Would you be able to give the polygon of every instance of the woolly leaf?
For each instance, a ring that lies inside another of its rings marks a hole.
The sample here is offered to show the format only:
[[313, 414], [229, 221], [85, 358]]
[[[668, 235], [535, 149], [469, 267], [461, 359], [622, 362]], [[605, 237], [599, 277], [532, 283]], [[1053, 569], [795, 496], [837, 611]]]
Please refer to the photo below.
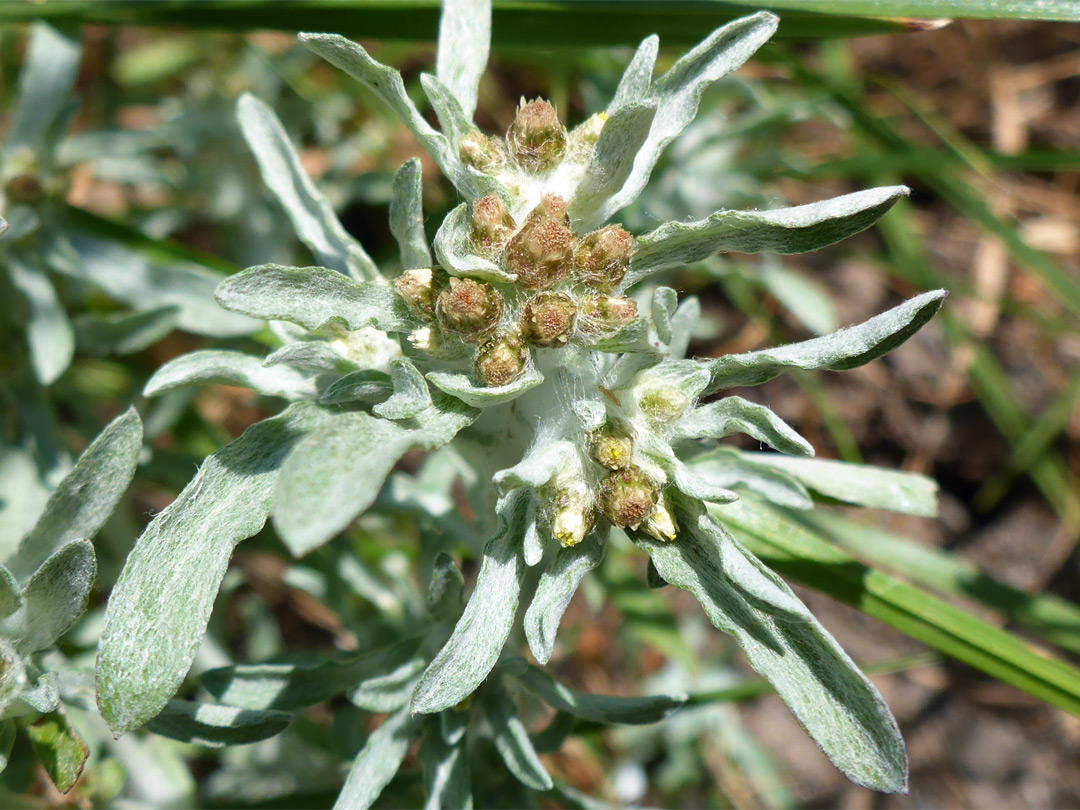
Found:
[[554, 784], [538, 756], [515, 706], [500, 684], [493, 684], [487, 688], [483, 704], [492, 732], [493, 741], [497, 750], [510, 772], [523, 784], [535, 790], [550, 790]]
[[286, 712], [253, 710], [174, 699], [169, 701], [159, 715], [151, 720], [146, 726], [149, 731], [168, 738], [209, 748], [217, 748], [254, 743], [274, 736], [286, 729], [294, 717]]
[[63, 118], [77, 77], [81, 54], [78, 38], [61, 32], [46, 23], [36, 23], [32, 29], [25, 64], [19, 76], [14, 117], [4, 149], [5, 154], [13, 154], [23, 148], [41, 152], [51, 149], [62, 135], [57, 125]]
[[922, 294], [861, 324], [803, 342], [736, 355], [728, 355], [700, 364], [711, 372], [711, 379], [707, 394], [725, 388], [762, 384], [791, 368], [802, 369], [848, 370], [865, 364], [889, 352], [907, 340], [937, 312], [947, 294], [943, 289]]
[[612, 101], [607, 110], [607, 114], [611, 116], [626, 105], [633, 104], [647, 97], [652, 82], [652, 78], [659, 47], [659, 36], [651, 35], [642, 41], [622, 76]]
[[322, 421], [323, 413], [311, 404], [296, 404], [279, 416], [254, 424], [237, 439], [208, 458], [173, 503], [153, 519], [129, 555], [108, 603], [98, 653], [96, 677], [98, 704], [104, 719], [117, 734], [139, 727], [158, 714], [182, 683], [202, 639], [220, 583], [235, 545], [259, 531], [267, 519], [274, 485], [282, 462], [299, 437]]
[[158, 342], [172, 332], [177, 327], [180, 309], [175, 304], [141, 311], [103, 314], [86, 313], [75, 318], [74, 325], [77, 345], [81, 350], [100, 355], [128, 355], [142, 350]]
[[428, 589], [427, 598], [428, 613], [437, 620], [457, 615], [461, 608], [465, 584], [460, 570], [451, 557], [444, 552], [439, 552], [434, 561], [432, 574]]
[[374, 413], [387, 419], [399, 420], [413, 418], [432, 406], [432, 399], [423, 376], [410, 359], [400, 358], [390, 362], [390, 375], [394, 392], [386, 401], [376, 405], [372, 409]]
[[49, 385], [56, 381], [67, 368], [73, 356], [75, 342], [73, 329], [54, 287], [44, 270], [26, 259], [21, 253], [10, 251], [5, 256], [5, 262], [11, 284], [24, 299], [27, 323], [26, 334], [32, 368], [37, 379], [43, 385]]
[[418, 753], [422, 772], [426, 799], [424, 810], [468, 810], [472, 805], [469, 764], [463, 745], [449, 744], [442, 736], [440, 718], [430, 718], [425, 724], [422, 741]]
[[377, 268], [361, 246], [342, 226], [329, 202], [318, 190], [306, 172], [281, 123], [271, 108], [250, 94], [244, 94], [237, 103], [237, 117], [244, 136], [258, 163], [263, 180], [275, 195], [293, 224], [297, 234], [322, 265], [361, 280], [375, 281], [380, 278]]
[[758, 454], [747, 454], [730, 447], [718, 447], [689, 461], [687, 467], [696, 477], [706, 480], [711, 486], [730, 489], [743, 488], [756, 493], [773, 503], [791, 508], [806, 510], [813, 508], [813, 501], [806, 487], [800, 481], [783, 471], [768, 464], [767, 460], [776, 454], [759, 454], [766, 462], [758, 462]]
[[380, 726], [370, 736], [350, 767], [345, 783], [334, 805], [335, 810], [367, 810], [398, 771], [407, 753], [411, 740], [420, 730], [423, 720], [410, 714], [409, 709], [405, 707], [388, 716]]
[[722, 438], [735, 433], [743, 433], [769, 445], [782, 453], [801, 456], [812, 456], [815, 450], [808, 442], [769, 408], [735, 396], [729, 396], [692, 410], [676, 424], [676, 435], [681, 438]]
[[491, 0], [447, 0], [443, 3], [439, 30], [436, 63], [436, 75], [460, 103], [464, 115], [471, 120], [476, 107], [478, 87], [481, 77], [485, 70], [489, 56], [491, 33]]
[[541, 576], [531, 603], [525, 614], [524, 627], [527, 639], [534, 658], [541, 664], [546, 664], [551, 657], [559, 624], [576, 590], [587, 573], [597, 567], [603, 558], [606, 543], [594, 531], [575, 546], [561, 548]]
[[69, 629], [83, 613], [97, 573], [96, 560], [92, 544], [86, 540], [75, 540], [61, 547], [45, 561], [29, 580], [21, 595], [22, 610], [10, 619], [19, 629], [11, 631], [18, 649], [27, 654], [47, 649]]
[[389, 226], [392, 234], [398, 244], [403, 268], [407, 270], [432, 266], [424, 229], [422, 173], [420, 160], [412, 157], [395, 173], [392, 184], [389, 217]]
[[459, 277], [465, 276], [491, 282], [514, 282], [516, 275], [508, 273], [491, 260], [471, 252], [469, 244], [470, 216], [468, 203], [462, 203], [447, 215], [437, 232], [434, 242], [434, 250], [440, 266], [451, 275]]
[[274, 351], [265, 358], [262, 365], [268, 368], [281, 365], [287, 365], [317, 371], [327, 371], [340, 374], [356, 370], [356, 364], [347, 359], [324, 340], [305, 340], [295, 343], [290, 343]]
[[794, 207], [762, 211], [721, 210], [697, 222], [669, 222], [638, 238], [625, 285], [629, 285], [661, 269], [700, 261], [717, 252], [759, 253], [770, 252], [789, 254], [812, 251], [843, 240], [869, 227], [910, 191], [904, 185], [866, 190], [823, 201]]
[[412, 698], [412, 712], [433, 713], [455, 706], [474, 691], [487, 676], [496, 663], [512, 627], [520, 598], [521, 579], [525, 569], [521, 546], [525, 528], [527, 492], [514, 492], [504, 498], [498, 510], [500, 528], [484, 549], [482, 565], [472, 594], [450, 638], [425, 672]]
[[320, 401], [327, 404], [337, 404], [359, 400], [366, 401], [381, 401], [392, 394], [393, 386], [390, 376], [384, 372], [373, 369], [362, 369], [348, 374], [337, 380], [326, 389], [320, 397]]
[[515, 399], [528, 390], [542, 383], [544, 378], [534, 366], [530, 365], [524, 372], [512, 381], [502, 386], [485, 386], [474, 381], [469, 375], [459, 372], [430, 372], [425, 376], [431, 383], [444, 392], [453, 396], [474, 407], [483, 408], [501, 404]]
[[265, 366], [258, 358], [240, 352], [221, 350], [201, 350], [179, 356], [159, 368], [146, 383], [142, 395], [153, 398], [173, 389], [191, 385], [220, 384], [248, 387], [262, 395], [279, 397], [290, 400], [313, 399], [317, 393], [314, 379], [310, 374], [286, 365]]
[[227, 309], [257, 318], [288, 321], [314, 331], [334, 322], [339, 322], [350, 330], [373, 327], [386, 331], [410, 331], [415, 324], [403, 300], [389, 286], [367, 282], [356, 282], [337, 272], [323, 267], [298, 268], [269, 264], [249, 268], [223, 281], [214, 294], [218, 302]]

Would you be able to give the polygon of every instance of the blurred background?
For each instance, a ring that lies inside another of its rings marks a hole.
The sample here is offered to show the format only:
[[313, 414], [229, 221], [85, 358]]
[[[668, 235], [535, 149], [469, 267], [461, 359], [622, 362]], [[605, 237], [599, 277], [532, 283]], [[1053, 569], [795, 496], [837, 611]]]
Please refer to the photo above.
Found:
[[[827, 250], [798, 257], [723, 256], [671, 274], [671, 286], [700, 297], [706, 316], [691, 353], [709, 357], [804, 338], [866, 319], [906, 296], [942, 286], [952, 293], [938, 318], [887, 359], [844, 374], [794, 374], [741, 394], [767, 403], [811, 440], [820, 456], [926, 473], [941, 483], [940, 520], [867, 513], [824, 527], [830, 541], [873, 568], [920, 586], [1066, 660], [1080, 654], [1080, 490], [1080, 48], [1080, 25], [1013, 21], [958, 21], [861, 37], [779, 41], [706, 92], [697, 121], [668, 152], [643, 197], [620, 218], [635, 233], [672, 219], [700, 218], [722, 207], [760, 208], [803, 203], [876, 185], [907, 183], [913, 192], [872, 229]], [[60, 273], [54, 283], [75, 328], [74, 361], [40, 396], [61, 452], [76, 453], [139, 393], [148, 375], [168, 359], [201, 346], [253, 345], [224, 326], [210, 337], [180, 320], [153, 322], [156, 333], [118, 348], [104, 324], [163, 303], [153, 296], [175, 283], [214, 307], [197, 283], [175, 282], [173, 268], [198, 279], [265, 262], [311, 264], [264, 187], [234, 121], [234, 100], [248, 90], [275, 108], [301, 150], [304, 165], [375, 260], [394, 261], [387, 216], [391, 175], [408, 157], [422, 157], [429, 237], [456, 201], [452, 189], [409, 134], [374, 98], [281, 32], [223, 33], [203, 30], [86, 24], [70, 123], [55, 152], [54, 214], [95, 259], [91, 284]], [[867, 666], [901, 724], [911, 757], [911, 795], [881, 796], [851, 785], [822, 756], [779, 699], [752, 685], [738, 652], [710, 627], [689, 595], [647, 590], [640, 556], [613, 554], [567, 612], [553, 672], [567, 684], [593, 692], [632, 693], [665, 687], [720, 694], [659, 726], [576, 735], [544, 759], [569, 784], [617, 803], [673, 807], [1063, 807], [1080, 805], [1080, 719], [1002, 678], [947, 657], [863, 611], [806, 586], [796, 590], [855, 660]], [[93, 609], [66, 643], [72, 655], [92, 656], [102, 604], [141, 526], [173, 499], [201, 458], [271, 411], [252, 392], [219, 386], [171, 394], [145, 412], [155, 453], [98, 541], [101, 574]], [[300, 570], [269, 530], [240, 548], [213, 619], [214, 651], [200, 664], [354, 645], [363, 605], [344, 616], [306, 588]], [[275, 742], [216, 752], [160, 741], [162, 762], [175, 763], [176, 792], [210, 806], [325, 806], [335, 793], [333, 769], [303, 746], [325, 747], [340, 723], [326, 705]], [[548, 97], [571, 126], [604, 108], [633, 49], [496, 43], [480, 92], [476, 122], [488, 132], [505, 132], [520, 98]], [[8, 787], [32, 807], [107, 805], [136, 768], [134, 754], [106, 745], [100, 766], [64, 797], [33, 771]], [[373, 516], [358, 528], [362, 560], [386, 583], [414, 553], [412, 528], [397, 518]], [[0, 138], [10, 127], [29, 27], [0, 24]], [[350, 32], [412, 87], [434, 65], [432, 43], [383, 41]], [[707, 30], [661, 42], [661, 70]], [[292, 783], [281, 751], [294, 749]], [[17, 429], [4, 401], [8, 441]]]

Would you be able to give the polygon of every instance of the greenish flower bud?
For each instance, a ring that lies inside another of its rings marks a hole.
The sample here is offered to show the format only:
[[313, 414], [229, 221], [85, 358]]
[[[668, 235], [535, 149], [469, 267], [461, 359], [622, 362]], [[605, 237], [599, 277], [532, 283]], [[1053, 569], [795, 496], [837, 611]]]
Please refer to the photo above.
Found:
[[531, 344], [542, 347], [564, 346], [574, 331], [577, 312], [577, 307], [569, 295], [561, 292], [541, 292], [528, 301], [524, 309], [521, 326], [523, 337]]
[[567, 154], [564, 159], [580, 164], [587, 163], [599, 138], [608, 115], [602, 112], [593, 115], [569, 133]]
[[406, 303], [411, 311], [423, 322], [428, 323], [435, 321], [435, 310], [440, 281], [432, 269], [422, 268], [404, 271], [395, 281], [395, 287], [398, 293]]
[[580, 315], [583, 327], [589, 332], [603, 334], [615, 331], [632, 322], [637, 316], [637, 305], [633, 300], [623, 296], [592, 296], [582, 300], [580, 308]]
[[505, 162], [506, 158], [505, 147], [501, 141], [484, 134], [478, 130], [472, 130], [461, 138], [458, 145], [459, 156], [463, 163], [485, 173], [490, 173], [499, 169]]
[[578, 482], [577, 486], [570, 486], [557, 489], [549, 496], [547, 511], [551, 534], [564, 548], [574, 546], [582, 541], [593, 528], [596, 516], [594, 506], [589, 493], [583, 482]]
[[510, 383], [525, 370], [529, 359], [529, 349], [517, 335], [503, 335], [487, 342], [480, 349], [475, 360], [475, 372], [477, 377], [488, 386], [497, 387]]
[[504, 265], [508, 272], [516, 274], [518, 284], [528, 290], [541, 290], [549, 288], [567, 276], [570, 267], [572, 235], [570, 230], [565, 201], [556, 195], [545, 195], [537, 206], [528, 215], [522, 227], [510, 241], [506, 249]]
[[539, 98], [531, 102], [521, 104], [513, 121], [506, 134], [506, 140], [510, 151], [520, 166], [531, 172], [547, 171], [555, 167], [562, 158], [567, 146], [567, 130], [560, 120], [554, 107], [548, 102]]
[[494, 258], [498, 256], [516, 231], [517, 226], [501, 199], [496, 195], [488, 195], [476, 201], [473, 206], [469, 238], [476, 252], [488, 258]]
[[606, 518], [616, 527], [636, 530], [652, 512], [657, 502], [660, 491], [659, 486], [639, 467], [633, 465], [611, 472], [600, 484], [599, 501], [601, 510]]
[[646, 520], [643, 527], [644, 532], [661, 541], [666, 542], [675, 540], [679, 529], [674, 517], [671, 511], [665, 494], [661, 492], [655, 507]]
[[655, 424], [668, 425], [682, 418], [690, 404], [690, 398], [685, 392], [674, 386], [662, 383], [657, 383], [648, 386], [638, 393], [638, 406], [649, 421]]
[[448, 287], [439, 294], [436, 301], [436, 313], [439, 324], [445, 329], [457, 333], [468, 342], [478, 343], [494, 330], [500, 321], [503, 309], [503, 298], [491, 285], [468, 279], [451, 278]]
[[586, 437], [589, 456], [593, 461], [602, 466], [614, 470], [622, 469], [630, 465], [634, 446], [632, 437], [628, 427], [609, 421], [600, 427], [590, 432]]
[[586, 283], [604, 292], [611, 292], [625, 276], [634, 247], [634, 237], [619, 225], [610, 225], [582, 237], [574, 251], [573, 262], [574, 274]]

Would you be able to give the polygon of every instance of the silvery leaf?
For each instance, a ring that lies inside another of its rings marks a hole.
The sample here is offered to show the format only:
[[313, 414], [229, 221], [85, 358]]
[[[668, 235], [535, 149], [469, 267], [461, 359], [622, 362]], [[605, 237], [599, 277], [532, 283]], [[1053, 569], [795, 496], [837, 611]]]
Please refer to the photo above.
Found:
[[394, 666], [387, 666], [381, 672], [365, 679], [349, 690], [347, 696], [350, 702], [366, 711], [378, 713], [392, 711], [407, 705], [418, 678], [428, 663], [428, 659], [417, 651], [411, 656], [396, 662]]
[[761, 211], [720, 210], [703, 220], [692, 222], [669, 222], [635, 240], [635, 251], [623, 286], [629, 286], [643, 278], [664, 268], [695, 263], [719, 252], [759, 253], [770, 252], [789, 254], [812, 251], [843, 240], [869, 227], [910, 191], [904, 185], [865, 190], [823, 201], [793, 207]]
[[214, 384], [221, 384], [248, 387], [260, 394], [294, 400], [313, 399], [317, 394], [314, 378], [310, 374], [286, 365], [264, 366], [259, 359], [243, 353], [223, 350], [200, 350], [176, 357], [157, 370], [146, 383], [142, 394], [147, 397], [153, 397], [182, 386]]
[[655, 723], [667, 717], [680, 708], [689, 699], [685, 693], [664, 694], [635, 697], [600, 695], [581, 692], [570, 688], [557, 681], [541, 668], [530, 665], [519, 659], [507, 668], [518, 680], [554, 708], [579, 718], [606, 724], [629, 724], [634, 725]]
[[178, 324], [179, 309], [175, 304], [141, 311], [103, 314], [87, 313], [77, 316], [74, 322], [76, 342], [80, 350], [99, 355], [128, 355], [142, 350], [158, 342], [172, 332]]
[[673, 338], [672, 320], [678, 301], [676, 291], [669, 287], [661, 286], [656, 288], [653, 292], [650, 314], [658, 338], [664, 344], [670, 344]]
[[293, 719], [292, 715], [283, 712], [254, 710], [174, 699], [169, 701], [161, 713], [147, 724], [147, 730], [168, 738], [209, 748], [219, 748], [253, 743], [276, 735], [286, 729]]
[[524, 628], [530, 649], [535, 659], [541, 664], [546, 664], [551, 658], [559, 624], [575, 592], [587, 573], [597, 567], [603, 558], [606, 544], [601, 536], [594, 530], [576, 546], [560, 548], [541, 577], [524, 619]]
[[600, 216], [607, 201], [622, 188], [634, 167], [637, 154], [648, 137], [657, 110], [654, 102], [638, 102], [621, 107], [609, 116], [602, 129], [582, 178], [573, 193], [568, 210], [575, 231], [582, 233], [593, 230], [603, 225], [607, 217]]
[[327, 404], [337, 404], [355, 401], [382, 401], [392, 394], [393, 388], [390, 376], [384, 372], [373, 369], [362, 369], [343, 376], [328, 387], [320, 397], [320, 402]]
[[412, 158], [400, 167], [394, 176], [390, 203], [389, 224], [391, 232], [398, 244], [403, 270], [431, 267], [431, 258], [427, 244], [427, 238], [424, 230], [422, 173], [420, 159]]
[[792, 368], [803, 369], [848, 370], [865, 364], [889, 352], [907, 340], [937, 312], [947, 294], [944, 289], [919, 295], [856, 326], [846, 328], [825, 336], [794, 344], [736, 355], [728, 355], [709, 361], [701, 361], [701, 367], [710, 369], [711, 379], [707, 394], [726, 388], [761, 384]]
[[13, 574], [23, 580], [31, 576], [44, 561], [66, 544], [75, 540], [93, 538], [101, 526], [112, 513], [133, 477], [142, 445], [142, 423], [136, 411], [132, 407], [111, 422], [84, 452], [50, 497], [36, 524], [21, 542], [18, 550], [8, 564]]
[[512, 627], [520, 598], [521, 579], [525, 569], [521, 546], [525, 528], [527, 492], [517, 491], [502, 499], [498, 508], [499, 528], [485, 548], [480, 572], [467, 605], [450, 638], [425, 672], [412, 698], [412, 711], [419, 713], [434, 713], [457, 705], [482, 683], [496, 663]]
[[937, 483], [931, 478], [918, 474], [832, 460], [787, 458], [773, 454], [747, 453], [746, 457], [752, 462], [772, 467], [795, 479], [809, 489], [821, 495], [844, 503], [871, 508], [883, 509], [931, 518], [938, 514]]
[[56, 381], [67, 368], [73, 356], [75, 342], [73, 329], [54, 287], [44, 270], [19, 253], [9, 251], [4, 258], [11, 283], [25, 301], [27, 320], [26, 336], [30, 354], [31, 364], [37, 379], [43, 385], [49, 385]]
[[[877, 691], [826, 631], [807, 613], [804, 620], [793, 620], [791, 615], [747, 596], [732, 582], [721, 561], [721, 539], [714, 522], [697, 507], [679, 503], [676, 516], [682, 529], [677, 542], [662, 543], [636, 532], [632, 539], [650, 555], [660, 575], [668, 582], [695, 595], [715, 626], [736, 638], [754, 669], [768, 678], [808, 732], [838, 768], [857, 784], [892, 793], [907, 788], [907, 756], [896, 723]], [[775, 586], [796, 599], [777, 577]]]
[[20, 588], [13, 574], [4, 566], [0, 565], [0, 619], [5, 618], [15, 612], [21, 604]]
[[178, 497], [150, 523], [130, 554], [108, 602], [98, 654], [96, 680], [99, 709], [111, 728], [118, 734], [137, 728], [158, 714], [181, 685], [202, 639], [218, 589], [235, 546], [261, 529], [267, 518], [279, 468], [294, 443], [321, 420], [323, 413], [307, 403], [294, 405], [279, 416], [254, 424], [240, 437], [208, 458]]
[[46, 23], [36, 23], [32, 29], [26, 60], [19, 76], [14, 116], [3, 151], [9, 155], [22, 148], [47, 151], [57, 143], [62, 133], [57, 130], [58, 120], [63, 116], [76, 80], [81, 56], [81, 47], [77, 38], [61, 32]]
[[12, 632], [18, 649], [27, 654], [48, 648], [69, 629], [83, 613], [97, 573], [96, 560], [92, 544], [86, 540], [75, 540], [63, 546], [46, 560], [30, 578], [21, 595], [22, 609], [8, 620], [19, 626]]
[[309, 248], [321, 264], [359, 280], [378, 282], [381, 278], [375, 265], [359, 243], [342, 226], [331, 206], [306, 173], [281, 123], [271, 108], [250, 94], [244, 94], [237, 103], [237, 116], [241, 129], [258, 163], [263, 180], [278, 199], [296, 229], [297, 235]]
[[[785, 472], [766, 463], [759, 462], [747, 454], [730, 447], [718, 447], [691, 460], [687, 465], [694, 475], [705, 480], [712, 486], [730, 489], [743, 488], [749, 490], [774, 503], [791, 508], [806, 510], [813, 508], [813, 501], [806, 487], [798, 480]], [[774, 457], [774, 454], [761, 454], [762, 458]]]
[[642, 41], [622, 76], [613, 98], [607, 109], [607, 114], [611, 116], [623, 107], [640, 101], [646, 98], [650, 88], [659, 46], [659, 37], [652, 35]]
[[398, 358], [390, 362], [389, 369], [394, 392], [389, 399], [372, 407], [374, 413], [387, 419], [397, 420], [413, 418], [432, 406], [432, 399], [423, 376], [412, 362], [406, 358]]
[[465, 583], [459, 568], [450, 556], [443, 552], [439, 552], [435, 559], [427, 596], [427, 606], [429, 614], [437, 620], [457, 616], [461, 609]]
[[334, 349], [328, 342], [321, 340], [305, 340], [283, 346], [270, 354], [263, 360], [262, 365], [267, 368], [284, 365], [302, 369], [331, 372], [339, 374], [349, 373], [356, 370], [356, 365]]
[[416, 325], [404, 302], [393, 289], [386, 285], [352, 280], [338, 272], [322, 267], [296, 268], [270, 264], [249, 268], [223, 281], [213, 295], [224, 308], [257, 318], [287, 321], [315, 331], [333, 322], [339, 322], [350, 330], [373, 327], [386, 331], [411, 331]]
[[676, 424], [676, 437], [681, 438], [721, 438], [737, 433], [743, 433], [767, 444], [782, 453], [803, 456], [814, 456], [814, 449], [807, 441], [770, 409], [736, 396], [727, 396], [717, 401], [693, 409]]
[[550, 790], [554, 784], [538, 756], [515, 706], [500, 684], [490, 684], [486, 690], [483, 705], [492, 733], [493, 741], [497, 750], [510, 772], [525, 785], [535, 790]]
[[516, 489], [523, 487], [538, 488], [549, 482], [556, 473], [577, 465], [578, 452], [574, 444], [564, 440], [536, 443], [516, 466], [499, 471], [492, 479], [500, 494], [504, 495]]
[[645, 84], [647, 74], [651, 74], [656, 49], [650, 39], [643, 42], [631, 67], [621, 83], [610, 113], [617, 112], [621, 107], [634, 102], [642, 87], [649, 86], [648, 94], [640, 100], [656, 103], [656, 114], [648, 137], [636, 156], [632, 172], [623, 186], [595, 215], [596, 221], [604, 222], [614, 213], [634, 201], [644, 188], [661, 153], [690, 123], [696, 116], [701, 96], [708, 85], [741, 66], [775, 31], [779, 19], [766, 11], [734, 21], [719, 29], [682, 57], [662, 76], [650, 85]]
[[520, 376], [503, 386], [485, 386], [474, 381], [470, 375], [459, 372], [428, 372], [425, 378], [442, 391], [453, 396], [474, 407], [483, 408], [501, 404], [515, 399], [528, 390], [542, 383], [544, 378], [534, 366], [530, 365]]
[[445, 713], [436, 718], [430, 718], [426, 722], [418, 755], [423, 776], [425, 795], [424, 810], [471, 810], [473, 803], [471, 792], [469, 763], [464, 744], [449, 744], [442, 735], [440, 719]]
[[410, 714], [409, 708], [405, 707], [388, 716], [370, 736], [350, 767], [345, 783], [334, 805], [334, 810], [367, 810], [398, 771], [407, 753], [411, 740], [422, 728], [423, 719]]
[[460, 103], [465, 116], [471, 119], [476, 108], [478, 86], [487, 64], [490, 47], [491, 29], [491, 0], [447, 0], [443, 3], [439, 31], [436, 64], [436, 75]]
[[671, 337], [668, 348], [669, 356], [674, 359], [681, 359], [685, 357], [693, 334], [693, 330], [700, 320], [701, 308], [699, 300], [692, 296], [683, 299], [670, 319], [671, 329]]
[[437, 231], [434, 243], [435, 254], [440, 266], [451, 275], [460, 277], [465, 276], [491, 282], [511, 282], [516, 280], [516, 275], [508, 273], [491, 260], [471, 252], [469, 245], [470, 215], [468, 203], [462, 203], [449, 213]]

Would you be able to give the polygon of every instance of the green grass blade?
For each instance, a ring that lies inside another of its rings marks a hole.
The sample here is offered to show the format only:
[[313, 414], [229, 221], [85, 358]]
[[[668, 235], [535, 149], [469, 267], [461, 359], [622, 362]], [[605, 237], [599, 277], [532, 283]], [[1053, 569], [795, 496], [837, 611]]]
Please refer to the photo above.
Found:
[[1036, 653], [1020, 639], [920, 589], [860, 563], [815, 532], [789, 520], [777, 509], [746, 498], [738, 502], [710, 509], [716, 517], [768, 565], [784, 575], [850, 605], [937, 650], [1048, 703], [1080, 716], [1080, 671], [1060, 660]]

